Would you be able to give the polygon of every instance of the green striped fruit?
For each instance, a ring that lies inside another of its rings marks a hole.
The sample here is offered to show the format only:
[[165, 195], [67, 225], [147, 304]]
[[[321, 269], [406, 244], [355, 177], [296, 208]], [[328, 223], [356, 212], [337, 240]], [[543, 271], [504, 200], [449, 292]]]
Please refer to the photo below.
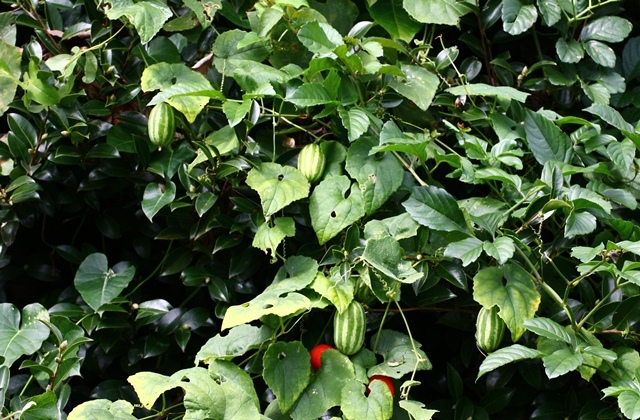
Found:
[[171, 144], [175, 137], [176, 126], [174, 112], [173, 108], [165, 102], [161, 102], [152, 109], [149, 115], [148, 122], [148, 132], [151, 143], [160, 148], [165, 147]]
[[334, 319], [334, 343], [336, 348], [345, 355], [352, 355], [359, 351], [362, 347], [364, 342], [366, 329], [366, 318], [364, 309], [362, 305], [356, 301], [352, 301], [342, 313], [336, 312]]
[[498, 348], [502, 340], [505, 330], [505, 324], [498, 314], [498, 306], [494, 306], [489, 309], [482, 307], [478, 314], [476, 322], [476, 341], [478, 348], [486, 352], [492, 352]]
[[305, 146], [298, 155], [298, 169], [303, 173], [310, 183], [314, 183], [320, 179], [324, 171], [325, 163], [325, 157], [319, 145], [313, 143]]

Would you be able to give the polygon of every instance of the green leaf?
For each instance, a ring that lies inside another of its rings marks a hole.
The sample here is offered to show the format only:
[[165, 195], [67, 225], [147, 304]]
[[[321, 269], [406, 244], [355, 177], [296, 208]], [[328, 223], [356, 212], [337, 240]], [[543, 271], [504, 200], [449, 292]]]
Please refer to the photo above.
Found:
[[227, 329], [256, 320], [265, 315], [272, 314], [282, 317], [288, 316], [311, 308], [312, 302], [305, 296], [296, 292], [311, 284], [315, 277], [318, 269], [318, 263], [309, 257], [294, 256], [287, 259], [284, 265], [278, 272], [276, 278], [282, 278], [270, 285], [260, 294], [250, 301], [240, 305], [231, 306], [226, 312], [221, 329]]
[[137, 420], [132, 414], [134, 407], [129, 401], [119, 400], [112, 402], [106, 399], [97, 399], [82, 403], [74, 408], [68, 416], [68, 420], [104, 419], [117, 420]]
[[164, 207], [172, 203], [175, 198], [176, 192], [176, 186], [172, 181], [168, 181], [164, 184], [152, 183], [147, 184], [144, 191], [142, 203], [142, 209], [146, 217], [151, 221], [156, 214]]
[[537, 5], [543, 17], [545, 24], [550, 27], [554, 25], [561, 19], [562, 15], [562, 10], [557, 0], [538, 0]]
[[594, 40], [615, 43], [623, 41], [631, 32], [633, 25], [626, 19], [616, 16], [605, 16], [589, 21], [590, 22], [583, 27], [579, 37], [583, 42], [585, 41]]
[[425, 406], [424, 404], [418, 401], [410, 400], [399, 400], [399, 406], [405, 410], [416, 420], [431, 420], [434, 415], [439, 411], [436, 410], [428, 410], [424, 408]]
[[102, 305], [110, 303], [126, 288], [133, 278], [136, 270], [135, 266], [130, 266], [126, 267], [120, 264], [109, 269], [107, 258], [104, 254], [98, 253], [94, 253], [87, 256], [80, 265], [74, 279], [74, 284], [76, 289], [80, 294], [84, 300], [94, 311], [98, 311]]
[[479, 258], [483, 249], [483, 242], [473, 236], [460, 241], [450, 243], [445, 250], [444, 254], [446, 257], [459, 258], [465, 267]]
[[616, 56], [614, 51], [610, 47], [603, 43], [599, 41], [592, 40], [587, 42], [583, 43], [584, 48], [588, 55], [597, 63], [605, 67], [611, 68], [615, 67], [616, 61]]
[[203, 141], [206, 145], [214, 147], [217, 152], [220, 156], [230, 155], [238, 150], [240, 146], [240, 142], [233, 127], [229, 125], [221, 128], [221, 129], [214, 131], [206, 137]]
[[273, 226], [270, 226], [270, 222], [263, 223], [258, 229], [251, 245], [266, 252], [266, 251], [271, 250], [273, 255], [276, 249], [285, 237], [291, 237], [295, 235], [295, 223], [292, 217], [283, 217], [279, 218], [273, 219]]
[[385, 153], [378, 157], [370, 154], [371, 149], [376, 145], [376, 140], [372, 137], [364, 137], [352, 144], [348, 150], [345, 168], [351, 177], [356, 179], [360, 187], [364, 201], [365, 211], [367, 215], [371, 214], [382, 206], [398, 189], [401, 186], [404, 174], [403, 167], [396, 157], [389, 153]]
[[480, 365], [479, 372], [476, 380], [485, 374], [490, 372], [506, 364], [522, 360], [537, 358], [542, 357], [542, 353], [538, 351], [518, 344], [515, 344], [508, 347], [502, 348], [490, 353]]
[[370, 123], [368, 116], [363, 110], [357, 107], [352, 108], [347, 111], [347, 110], [341, 107], [337, 110], [341, 120], [348, 133], [349, 141], [353, 142], [362, 136], [366, 132], [369, 127]]
[[246, 183], [252, 188], [257, 191], [260, 197], [265, 217], [269, 217], [293, 202], [308, 197], [310, 186], [308, 181], [304, 175], [298, 170], [290, 166], [283, 166], [276, 163], [272, 163], [266, 162], [257, 167], [251, 169], [247, 175]]
[[403, 0], [378, 0], [374, 3], [368, 2], [368, 7], [369, 13], [373, 19], [389, 33], [393, 39], [398, 39], [408, 43], [411, 41], [416, 34], [424, 25], [411, 18], [402, 6]]
[[636, 147], [630, 139], [626, 138], [621, 141], [615, 141], [608, 144], [606, 149], [609, 156], [616, 165], [626, 170], [630, 169], [635, 157]]
[[46, 309], [40, 303], [33, 303], [25, 306], [22, 311], [22, 316], [15, 306], [9, 303], [0, 303], [0, 367], [5, 366], [9, 367], [19, 358], [24, 355], [30, 355], [40, 349], [44, 341], [48, 338], [50, 331], [45, 324], [38, 320], [49, 321], [49, 315]]
[[[27, 404], [34, 404], [25, 409], [24, 408], [21, 417], [19, 418], [25, 420], [44, 420], [58, 418], [59, 415], [58, 398], [53, 391], [47, 391], [43, 393], [29, 398]], [[61, 372], [59, 368], [57, 372]]]
[[410, 198], [402, 203], [407, 212], [419, 223], [432, 229], [440, 231], [451, 232], [455, 231], [470, 234], [466, 220], [455, 199], [446, 190], [432, 186], [420, 186], [413, 188]]
[[[541, 298], [531, 277], [525, 270], [514, 264], [507, 264], [501, 269], [494, 267], [486, 267], [482, 269], [473, 278], [474, 287], [473, 296], [476, 301], [485, 307], [489, 308], [497, 304], [500, 309], [499, 314], [511, 332], [512, 338], [514, 342], [518, 340], [524, 332], [523, 322], [533, 317], [537, 311]], [[506, 286], [502, 281], [506, 278]]]
[[415, 270], [409, 261], [403, 260], [403, 255], [402, 250], [398, 241], [390, 237], [378, 239], [372, 239], [368, 240], [362, 257], [366, 262], [380, 272], [394, 280], [404, 283], [411, 284], [421, 279], [423, 274]]
[[629, 391], [621, 393], [618, 397], [618, 404], [623, 414], [628, 418], [634, 420], [640, 418], [640, 395], [636, 392], [632, 392]]
[[21, 68], [20, 64], [21, 58], [21, 49], [17, 47], [10, 45], [3, 40], [0, 40], [0, 86], [4, 86], [0, 93], [0, 117], [6, 112], [9, 107], [9, 103], [13, 100], [17, 89], [19, 78], [21, 74]]
[[344, 414], [346, 419], [374, 419], [379, 420], [390, 419], [393, 414], [393, 398], [387, 385], [381, 381], [373, 381], [368, 386], [370, 393], [365, 397], [365, 385], [355, 379], [347, 382], [341, 391], [341, 409]]
[[496, 238], [493, 242], [487, 241], [483, 241], [483, 248], [487, 255], [491, 256], [497, 260], [499, 264], [504, 264], [510, 259], [511, 259], [515, 251], [515, 246], [513, 241], [511, 238], [504, 236]]
[[535, 333], [540, 336], [555, 340], [562, 341], [571, 345], [575, 344], [575, 334], [571, 334], [565, 330], [566, 329], [556, 322], [548, 318], [541, 317], [537, 317], [525, 321], [523, 324], [524, 328]]
[[345, 176], [335, 176], [324, 179], [314, 190], [310, 197], [309, 210], [313, 226], [320, 244], [324, 244], [347, 227], [356, 222], [365, 215], [365, 202], [361, 191], [358, 185], [354, 184]]
[[428, 109], [432, 102], [440, 83], [440, 79], [436, 75], [421, 67], [412, 65], [402, 65], [401, 70], [406, 76], [405, 78], [393, 77], [389, 82], [389, 87], [414, 103], [420, 109], [424, 111]]
[[306, 107], [331, 103], [332, 99], [330, 95], [323, 85], [319, 83], [304, 83], [289, 95], [287, 95], [286, 100], [299, 107]]
[[278, 342], [271, 344], [265, 353], [263, 360], [263, 378], [278, 399], [281, 411], [286, 412], [290, 409], [300, 396], [309, 383], [310, 379], [310, 355], [300, 341], [287, 343], [283, 342]]
[[249, 37], [250, 33], [237, 29], [224, 31], [217, 36], [212, 48], [215, 59], [214, 64], [217, 70], [222, 74], [232, 76], [240, 65], [250, 65], [253, 63], [259, 64], [268, 56], [268, 52], [262, 42], [256, 42], [246, 43], [247, 37]]
[[241, 102], [228, 101], [224, 103], [222, 107], [224, 113], [227, 117], [230, 127], [234, 127], [241, 122], [249, 111], [252, 105], [253, 101], [250, 99], [245, 99]]
[[328, 278], [322, 272], [318, 272], [311, 286], [312, 289], [331, 302], [339, 312], [343, 312], [354, 298], [354, 282], [349, 280], [351, 272], [347, 265], [343, 264], [331, 267]]
[[552, 379], [577, 369], [583, 363], [583, 356], [579, 353], [573, 353], [569, 348], [561, 348], [553, 353], [542, 358], [546, 373], [549, 379]]
[[502, 10], [503, 30], [512, 35], [518, 35], [526, 31], [533, 26], [536, 21], [538, 16], [536, 7], [534, 5], [526, 4], [521, 0], [504, 0]]
[[[428, 370], [432, 369], [431, 363], [426, 355], [421, 349], [421, 344], [413, 340], [413, 345], [409, 336], [393, 330], [381, 330], [379, 336], [373, 336], [371, 339], [371, 347], [375, 352], [383, 357], [383, 362], [369, 369], [368, 374], [371, 376], [377, 374], [398, 379], [402, 378], [404, 375], [417, 370]], [[374, 346], [377, 342], [377, 348]]]
[[467, 95], [472, 96], [483, 96], [494, 97], [505, 100], [515, 100], [519, 102], [524, 103], [529, 95], [529, 94], [507, 86], [493, 86], [481, 83], [476, 83], [474, 84], [466, 84], [453, 87], [446, 89], [447, 92], [457, 96]]
[[194, 12], [199, 22], [203, 28], [208, 28], [212, 23], [217, 11], [222, 8], [222, 0], [183, 0], [185, 5]]
[[169, 377], [153, 372], [139, 372], [126, 379], [133, 387], [143, 407], [150, 409], [161, 394], [171, 389], [175, 388], [180, 385], [169, 380]]
[[634, 127], [626, 121], [619, 111], [607, 105], [592, 105], [589, 107], [583, 110], [587, 112], [597, 116], [612, 126], [623, 132], [634, 132]]
[[131, 22], [138, 32], [141, 43], [148, 43], [160, 30], [164, 24], [173, 14], [170, 8], [162, 0], [144, 0], [137, 2], [130, 0], [108, 0], [112, 7], [106, 11], [107, 17], [112, 20], [116, 20], [123, 16]]
[[255, 390], [252, 378], [249, 374], [233, 362], [224, 360], [214, 360], [210, 366], [209, 371], [214, 380], [219, 382], [224, 395], [225, 402], [224, 407], [224, 420], [237, 420], [256, 419], [261, 418], [259, 408], [259, 400]]
[[169, 382], [177, 385], [183, 388], [184, 392], [183, 404], [186, 411], [184, 419], [223, 419], [226, 405], [222, 388], [211, 376], [206, 369], [199, 367], [195, 367], [178, 371], [169, 377]]
[[248, 351], [259, 347], [266, 341], [272, 337], [272, 331], [268, 326], [264, 325], [259, 327], [243, 324], [232, 328], [229, 331], [224, 337], [218, 334], [207, 341], [200, 349], [196, 355], [195, 360], [196, 363], [202, 362], [208, 365], [213, 360], [231, 360], [236, 357], [244, 355]]
[[543, 165], [548, 161], [557, 161], [566, 163], [570, 163], [573, 156], [573, 146], [569, 137], [556, 125], [549, 119], [540, 113], [526, 109], [525, 126], [526, 139], [531, 150], [534, 156], [539, 163]]
[[585, 211], [578, 212], [573, 210], [566, 219], [565, 224], [564, 235], [568, 238], [579, 235], [585, 235], [594, 231], [597, 226], [597, 220], [595, 216]]
[[403, 7], [413, 18], [419, 22], [431, 24], [458, 25], [461, 17], [466, 14], [472, 11], [472, 3], [466, 0], [403, 0]]
[[[322, 417], [323, 413], [332, 407], [340, 405], [341, 401], [341, 392], [348, 382], [356, 377], [354, 367], [348, 357], [336, 350], [330, 349], [322, 353], [321, 357], [322, 365], [316, 375], [311, 377], [311, 381], [295, 404], [290, 414], [294, 420], [314, 420]], [[307, 358], [307, 370], [310, 370], [310, 362]]]
[[398, 240], [409, 238], [416, 236], [418, 232], [419, 224], [406, 212], [399, 215], [380, 220], [376, 219], [367, 222], [364, 229], [365, 239], [381, 239], [388, 236]]
[[584, 57], [584, 53], [583, 44], [573, 39], [568, 40], [568, 41], [563, 38], [559, 38], [556, 43], [555, 47], [557, 53], [560, 60], [566, 63], [578, 63]]
[[316, 21], [312, 21], [305, 24], [301, 27], [297, 34], [298, 38], [303, 45], [312, 52], [321, 55], [330, 53], [339, 46], [344, 44], [341, 34], [329, 24]]
[[604, 244], [600, 244], [595, 247], [583, 247], [579, 246], [573, 247], [571, 252], [571, 256], [579, 260], [583, 263], [593, 260], [597, 256], [604, 250]]
[[[172, 64], [163, 62], [144, 68], [141, 79], [141, 87], [144, 92], [158, 90], [162, 91], [154, 96], [148, 105], [152, 106], [165, 101], [184, 114], [188, 121], [193, 123], [196, 117], [210, 100], [209, 96], [224, 98], [221, 93], [213, 89], [208, 80], [201, 74], [189, 68], [181, 62]], [[195, 96], [185, 96], [189, 94], [197, 94]], [[203, 96], [197, 96], [198, 92]]]
[[624, 72], [624, 76], [626, 80], [632, 80], [640, 76], [640, 37], [635, 37], [628, 40], [625, 44], [622, 54], [622, 68]]

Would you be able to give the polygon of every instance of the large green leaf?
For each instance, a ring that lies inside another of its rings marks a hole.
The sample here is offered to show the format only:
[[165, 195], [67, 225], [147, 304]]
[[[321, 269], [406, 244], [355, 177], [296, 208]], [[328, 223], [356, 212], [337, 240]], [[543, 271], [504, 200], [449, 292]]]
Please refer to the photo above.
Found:
[[397, 92], [414, 103], [419, 108], [424, 111], [428, 109], [432, 102], [436, 92], [439, 86], [440, 80], [436, 75], [421, 67], [413, 65], [402, 65], [401, 70], [406, 76], [405, 78], [395, 77], [390, 80], [389, 86]]
[[[294, 420], [314, 420], [322, 417], [323, 413], [330, 408], [341, 404], [341, 394], [342, 390], [349, 381], [355, 378], [355, 374], [354, 367], [348, 357], [335, 350], [330, 349], [322, 353], [321, 358], [321, 367], [315, 376], [311, 376], [311, 381], [300, 397], [296, 402], [290, 414]], [[310, 370], [310, 365], [307, 360], [307, 369]]]
[[402, 6], [404, 0], [378, 0], [374, 3], [369, 2], [369, 12], [372, 18], [390, 34], [393, 39], [399, 39], [407, 43], [411, 41], [417, 32], [421, 29], [423, 25], [410, 17], [406, 10]]
[[21, 49], [12, 45], [10, 45], [3, 40], [0, 39], [0, 84], [4, 88], [0, 90], [0, 116], [2, 116], [7, 110], [11, 101], [13, 101], [17, 88], [19, 79], [21, 72], [20, 62], [21, 56]]
[[329, 276], [325, 276], [322, 272], [318, 272], [311, 286], [311, 288], [328, 300], [334, 305], [339, 312], [343, 312], [353, 300], [355, 286], [354, 282], [350, 280], [351, 271], [347, 263], [331, 267]]
[[40, 303], [34, 303], [27, 305], [23, 308], [22, 315], [16, 307], [9, 303], [0, 303], [0, 357], [0, 367], [5, 366], [10, 367], [17, 359], [23, 355], [30, 355], [39, 350], [43, 343], [49, 335], [50, 331], [45, 324], [38, 320], [49, 321], [49, 315], [46, 309]]
[[107, 258], [104, 254], [98, 253], [94, 253], [86, 257], [79, 267], [74, 279], [74, 285], [84, 300], [94, 311], [98, 311], [101, 306], [110, 302], [115, 298], [128, 286], [136, 272], [135, 266], [123, 266], [119, 263], [116, 267], [109, 268]]
[[147, 105], [152, 106], [165, 101], [184, 114], [189, 122], [194, 122], [195, 118], [209, 101], [210, 97], [223, 98], [222, 94], [214, 89], [206, 78], [201, 74], [189, 68], [182, 63], [158, 63], [145, 68], [141, 80], [141, 87], [144, 92], [160, 90]]
[[611, 68], [615, 67], [616, 63], [616, 56], [614, 50], [610, 47], [604, 43], [596, 40], [592, 40], [584, 43], [584, 48], [588, 55], [597, 63], [605, 67]]
[[345, 44], [339, 32], [330, 25], [322, 22], [313, 21], [305, 24], [301, 27], [297, 34], [300, 42], [312, 52], [318, 54], [327, 54], [331, 52], [339, 46]]
[[457, 258], [461, 260], [463, 266], [467, 266], [479, 258], [483, 250], [483, 242], [475, 237], [470, 237], [460, 241], [450, 243], [445, 250], [444, 255], [451, 258]]
[[543, 317], [538, 317], [524, 321], [523, 326], [527, 329], [541, 336], [554, 340], [562, 341], [568, 344], [575, 344], [576, 340], [574, 334], [567, 331], [559, 324], [551, 319]]
[[279, 270], [276, 277], [280, 281], [275, 281], [260, 294], [250, 301], [240, 305], [231, 306], [226, 312], [222, 325], [223, 330], [254, 321], [265, 315], [272, 314], [283, 317], [311, 308], [312, 302], [305, 296], [297, 292], [310, 284], [314, 280], [318, 267], [317, 262], [311, 258], [299, 256], [294, 256], [287, 259], [284, 266]]
[[147, 43], [154, 37], [164, 24], [173, 14], [170, 8], [162, 0], [144, 0], [137, 2], [130, 0], [108, 0], [112, 7], [106, 11], [107, 17], [112, 20], [116, 20], [123, 16], [127, 18], [134, 26], [138, 32], [141, 43]]
[[503, 29], [511, 35], [518, 35], [528, 30], [534, 24], [538, 16], [536, 6], [529, 4], [527, 4], [521, 0], [504, 0], [502, 10]]
[[342, 107], [338, 109], [340, 118], [348, 133], [349, 140], [353, 142], [362, 136], [368, 130], [370, 123], [369, 118], [365, 111], [357, 107], [347, 110]]
[[153, 372], [139, 372], [126, 379], [133, 387], [137, 395], [139, 400], [143, 407], [150, 409], [162, 393], [179, 386], [179, 384], [173, 381], [171, 381], [169, 377]]
[[460, 96], [462, 95], [495, 97], [500, 99], [513, 100], [524, 103], [529, 95], [528, 93], [520, 91], [514, 88], [505, 86], [493, 86], [482, 83], [476, 83], [472, 84], [466, 84], [449, 88], [445, 90], [454, 95]]
[[289, 166], [283, 166], [276, 163], [267, 162], [250, 170], [247, 176], [246, 183], [252, 188], [257, 191], [260, 196], [265, 217], [271, 216], [291, 203], [302, 198], [306, 198], [309, 194], [309, 183], [307, 179], [300, 171], [293, 167]]
[[583, 363], [583, 356], [579, 353], [575, 353], [568, 348], [561, 348], [549, 355], [545, 356], [542, 358], [546, 373], [549, 379], [552, 379], [577, 369]]
[[224, 360], [214, 360], [210, 366], [209, 371], [213, 379], [219, 382], [223, 393], [225, 402], [224, 407], [224, 420], [240, 420], [257, 419], [261, 418], [259, 409], [260, 407], [259, 400], [255, 390], [253, 381], [250, 375], [243, 369], [233, 362]]
[[375, 155], [370, 155], [370, 151], [378, 142], [372, 137], [364, 137], [352, 144], [348, 150], [345, 168], [351, 177], [357, 179], [364, 200], [365, 210], [366, 214], [371, 214], [385, 203], [394, 192], [396, 192], [402, 183], [404, 172], [403, 168], [397, 158], [390, 153], [385, 153], [379, 157]]
[[628, 36], [632, 29], [633, 25], [626, 19], [616, 16], [605, 16], [590, 21], [587, 25], [583, 26], [580, 36], [581, 41], [595, 40], [615, 43], [623, 41]]
[[329, 93], [321, 83], [305, 83], [286, 96], [286, 100], [299, 107], [307, 107], [311, 106], [331, 103], [333, 101]]
[[[499, 314], [511, 332], [514, 343], [521, 337], [525, 330], [523, 326], [524, 321], [533, 317], [537, 311], [541, 298], [531, 277], [525, 270], [514, 264], [506, 264], [502, 269], [495, 267], [486, 267], [480, 270], [474, 277], [473, 281], [474, 287], [473, 296], [476, 301], [485, 307], [490, 308], [496, 304], [500, 309]], [[503, 279], [506, 279], [506, 284], [503, 284]]]
[[413, 189], [409, 199], [402, 203], [407, 212], [420, 224], [435, 230], [450, 232], [455, 231], [470, 234], [465, 217], [454, 198], [446, 190], [432, 186], [420, 186]]
[[570, 163], [573, 156], [573, 146], [571, 141], [567, 135], [552, 121], [540, 113], [528, 110], [527, 109], [525, 119], [525, 127], [526, 139], [531, 150], [535, 158], [539, 163], [544, 165], [548, 161], [557, 161], [566, 163]]
[[578, 63], [584, 56], [584, 51], [582, 43], [572, 39], [566, 40], [563, 38], [559, 38], [556, 43], [556, 51], [561, 61], [567, 63]]
[[310, 379], [310, 355], [300, 341], [290, 342], [278, 342], [271, 344], [265, 353], [263, 360], [263, 378], [278, 399], [282, 411], [287, 412], [298, 399], [309, 383]]
[[561, 19], [562, 15], [562, 10], [557, 0], [537, 0], [537, 5], [543, 18], [546, 25], [550, 27], [554, 25]]
[[614, 127], [623, 132], [634, 132], [634, 127], [624, 119], [620, 112], [613, 108], [607, 105], [593, 105], [583, 110], [599, 117], [604, 121]]
[[481, 364], [479, 370], [477, 378], [479, 378], [485, 374], [490, 372], [504, 365], [517, 361], [541, 357], [542, 353], [538, 351], [518, 344], [515, 344], [508, 347], [499, 349], [489, 354]]
[[266, 252], [271, 249], [272, 255], [275, 254], [275, 250], [285, 237], [291, 237], [295, 235], [295, 223], [293, 218], [287, 217], [273, 219], [273, 226], [268, 222], [263, 223], [258, 229], [251, 245]]
[[393, 398], [389, 389], [385, 383], [381, 381], [373, 381], [368, 386], [370, 393], [365, 397], [365, 385], [355, 379], [347, 382], [341, 392], [341, 409], [347, 419], [372, 419], [381, 420], [390, 419], [393, 414]]
[[177, 385], [183, 388], [184, 392], [183, 404], [186, 411], [184, 419], [226, 419], [225, 414], [226, 403], [221, 385], [211, 377], [207, 370], [201, 367], [192, 367], [194, 368], [185, 369], [178, 371], [169, 377], [169, 382]]
[[68, 420], [104, 419], [117, 420], [137, 420], [132, 414], [135, 407], [127, 401], [119, 400], [113, 402], [106, 399], [97, 399], [82, 403], [74, 408], [68, 416]]
[[309, 208], [313, 227], [316, 233], [319, 243], [323, 244], [334, 237], [344, 229], [357, 221], [365, 215], [365, 204], [362, 192], [357, 184], [352, 184], [347, 176], [335, 176], [324, 179], [314, 190], [310, 197]]
[[212, 360], [231, 360], [236, 357], [241, 356], [251, 349], [257, 348], [272, 337], [272, 330], [265, 325], [259, 327], [243, 324], [230, 329], [228, 333], [224, 336], [217, 334], [206, 342], [199, 350], [195, 358], [195, 363], [203, 362], [208, 365]]
[[468, 0], [403, 0], [403, 7], [413, 18], [419, 22], [426, 23], [450, 25], [457, 25], [462, 16], [472, 11], [472, 7], [473, 3]]
[[399, 400], [399, 406], [408, 412], [414, 419], [419, 420], [431, 420], [434, 415], [439, 412], [436, 410], [430, 410], [426, 409], [424, 404], [418, 401], [410, 400]]

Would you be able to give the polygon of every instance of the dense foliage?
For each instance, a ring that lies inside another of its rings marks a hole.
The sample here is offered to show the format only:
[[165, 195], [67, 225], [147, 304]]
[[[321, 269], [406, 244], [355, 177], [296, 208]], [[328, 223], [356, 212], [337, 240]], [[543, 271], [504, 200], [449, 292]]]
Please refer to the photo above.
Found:
[[636, 0], [104, 0], [2, 0], [9, 11], [0, 14], [0, 157], [0, 382], [2, 418], [45, 419], [134, 418], [207, 419], [343, 419], [640, 418], [640, 330], [640, 224], [638, 220], [640, 124], [640, 8]]

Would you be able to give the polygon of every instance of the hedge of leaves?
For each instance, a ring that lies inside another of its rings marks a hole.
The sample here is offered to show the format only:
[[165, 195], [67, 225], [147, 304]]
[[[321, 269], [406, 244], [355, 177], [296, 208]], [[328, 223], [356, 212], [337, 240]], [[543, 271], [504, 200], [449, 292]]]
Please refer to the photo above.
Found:
[[[640, 6], [633, 0], [90, 0], [5, 1], [0, 18], [0, 365], [2, 419], [317, 419], [640, 418], [640, 227], [638, 207], [640, 159]], [[333, 348], [322, 353], [319, 370], [312, 369], [309, 350], [320, 344], [333, 345], [333, 318], [354, 300], [366, 307], [365, 345], [350, 357]], [[171, 107], [176, 119], [148, 127], [149, 111], [163, 102]], [[150, 142], [149, 133], [172, 127], [177, 130], [160, 149]], [[476, 345], [476, 330], [500, 344], [495, 350]], [[313, 143], [317, 159], [298, 159], [301, 149]], [[475, 321], [481, 308], [494, 314], [491, 325]]]

